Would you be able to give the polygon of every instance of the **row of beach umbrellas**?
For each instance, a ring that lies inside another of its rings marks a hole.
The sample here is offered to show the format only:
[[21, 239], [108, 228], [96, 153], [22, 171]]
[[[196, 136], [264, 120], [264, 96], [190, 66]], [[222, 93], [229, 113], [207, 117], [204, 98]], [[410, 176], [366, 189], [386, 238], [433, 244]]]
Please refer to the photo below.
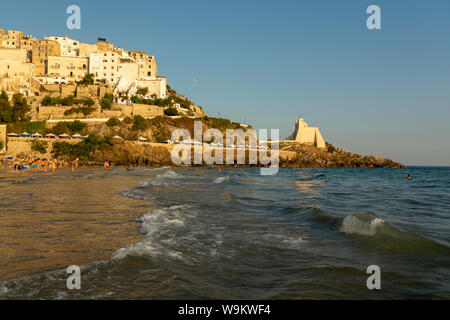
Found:
[[[49, 133], [45, 135], [45, 138], [54, 139], [58, 138], [61, 139], [81, 139], [89, 137], [87, 136], [83, 136], [79, 134], [75, 134], [71, 136], [67, 134], [56, 135], [52, 133]], [[35, 134], [30, 134], [26, 132], [24, 132], [20, 134], [12, 133], [7, 134], [8, 137], [12, 137], [31, 138], [43, 138], [44, 136], [43, 135], [36, 132]]]
[[[58, 139], [56, 138], [63, 139], [86, 139], [89, 135], [83, 136], [79, 134], [75, 134], [71, 136], [67, 134], [56, 135], [52, 133], [49, 133], [45, 135], [45, 138], [52, 139]], [[7, 134], [8, 137], [12, 137], [31, 138], [44, 138], [44, 136], [43, 135], [36, 132], [35, 134], [30, 134], [26, 132], [20, 134], [12, 133]], [[112, 139], [123, 140], [123, 138], [117, 135], [112, 138]], [[137, 140], [142, 141], [146, 141], [147, 139], [141, 137]]]

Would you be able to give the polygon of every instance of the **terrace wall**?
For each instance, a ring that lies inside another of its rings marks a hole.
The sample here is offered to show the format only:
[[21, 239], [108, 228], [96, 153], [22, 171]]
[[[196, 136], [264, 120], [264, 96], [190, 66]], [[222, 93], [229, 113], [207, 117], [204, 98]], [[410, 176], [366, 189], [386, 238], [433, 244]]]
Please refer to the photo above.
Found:
[[[25, 155], [29, 155], [41, 158], [52, 158], [51, 152], [53, 149], [53, 144], [56, 142], [60, 142], [62, 141], [75, 144], [81, 141], [77, 140], [63, 139], [65, 140], [57, 139], [51, 139], [43, 138], [39, 139], [27, 138], [7, 138], [7, 154], [11, 156], [21, 155], [21, 154]], [[32, 151], [31, 147], [34, 140], [45, 141], [48, 143], [47, 148], [47, 153], [42, 154]]]

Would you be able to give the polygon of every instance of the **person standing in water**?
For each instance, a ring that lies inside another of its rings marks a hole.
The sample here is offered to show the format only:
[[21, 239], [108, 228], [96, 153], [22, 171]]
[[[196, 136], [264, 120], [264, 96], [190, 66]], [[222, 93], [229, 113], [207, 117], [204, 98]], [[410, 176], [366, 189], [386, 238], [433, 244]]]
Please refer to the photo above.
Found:
[[407, 179], [410, 180], [412, 179], [411, 175], [409, 174], [408, 173]]

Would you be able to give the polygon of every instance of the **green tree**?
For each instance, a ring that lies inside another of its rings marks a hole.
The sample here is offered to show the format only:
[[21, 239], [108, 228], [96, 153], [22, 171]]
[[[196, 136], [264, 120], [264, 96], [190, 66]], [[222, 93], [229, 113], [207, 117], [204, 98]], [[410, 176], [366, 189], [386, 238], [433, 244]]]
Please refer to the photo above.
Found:
[[94, 83], [94, 75], [92, 74], [86, 74], [81, 81], [78, 81], [77, 84], [82, 85], [93, 85]]
[[168, 107], [170, 108], [164, 110], [164, 114], [167, 116], [178, 116], [179, 114], [177, 109], [172, 107]]
[[87, 125], [84, 123], [78, 120], [76, 120], [72, 122], [67, 122], [66, 125], [68, 129], [69, 129], [71, 133], [79, 133], [84, 129], [85, 129]]
[[111, 108], [111, 102], [110, 100], [106, 98], [102, 98], [101, 102], [101, 106], [103, 110], [110, 110]]
[[134, 122], [132, 128], [133, 131], [144, 131], [148, 128], [148, 124], [145, 118], [139, 115], [136, 115], [134, 118]]
[[32, 143], [31, 148], [32, 150], [41, 154], [43, 154], [47, 153], [47, 149], [48, 143], [45, 141], [34, 140]]
[[9, 99], [9, 98], [5, 91], [2, 91], [0, 94], [0, 99], [3, 99], [8, 101]]
[[12, 117], [11, 108], [8, 95], [3, 91], [0, 95], [0, 122], [7, 123], [11, 123], [12, 121]]
[[69, 96], [62, 99], [61, 100], [61, 105], [64, 106], [72, 106], [74, 103], [74, 97], [73, 95], [69, 95]]
[[110, 93], [106, 93], [103, 97], [101, 101], [101, 105], [102, 109], [106, 109], [107, 110], [111, 109], [111, 106], [114, 100], [114, 95]]
[[26, 116], [27, 114], [31, 109], [26, 100], [26, 98], [24, 98], [22, 94], [14, 94], [13, 97], [13, 105], [11, 109], [13, 116], [13, 121], [24, 121], [26, 120]]
[[53, 106], [57, 105], [61, 103], [61, 99], [57, 97], [55, 98], [51, 98], [50, 96], [45, 96], [41, 102], [41, 105], [44, 106]]
[[147, 87], [142, 87], [144, 88], [138, 88], [136, 94], [142, 96], [146, 96], [148, 94], [149, 90]]
[[118, 118], [113, 117], [109, 119], [106, 123], [106, 125], [110, 127], [114, 127], [120, 125], [120, 120], [116, 119]]

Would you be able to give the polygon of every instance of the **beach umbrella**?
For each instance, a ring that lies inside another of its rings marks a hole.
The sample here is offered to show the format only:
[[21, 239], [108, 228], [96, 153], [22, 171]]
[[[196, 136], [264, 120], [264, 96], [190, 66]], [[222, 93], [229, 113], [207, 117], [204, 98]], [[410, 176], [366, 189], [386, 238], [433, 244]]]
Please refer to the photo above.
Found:
[[25, 132], [23, 133], [22, 134], [21, 132], [20, 137], [31, 137], [31, 135], [29, 133]]
[[141, 137], [138, 138], [138, 141], [143, 142], [147, 141], [147, 139], [141, 136]]
[[34, 138], [42, 138], [43, 136], [37, 132], [31, 136]]
[[55, 135], [51, 133], [48, 134], [47, 133], [45, 137], [48, 138], [52, 139], [57, 137], [55, 136], [57, 135]]
[[9, 137], [18, 137], [19, 135], [15, 133], [10, 133], [6, 135]]
[[117, 135], [113, 137], [113, 139], [124, 140], [123, 138]]
[[74, 139], [81, 139], [84, 137], [79, 134], [76, 134], [71, 137]]
[[60, 137], [58, 138], [63, 139], [70, 139], [70, 136], [64, 133], [58, 136]]

